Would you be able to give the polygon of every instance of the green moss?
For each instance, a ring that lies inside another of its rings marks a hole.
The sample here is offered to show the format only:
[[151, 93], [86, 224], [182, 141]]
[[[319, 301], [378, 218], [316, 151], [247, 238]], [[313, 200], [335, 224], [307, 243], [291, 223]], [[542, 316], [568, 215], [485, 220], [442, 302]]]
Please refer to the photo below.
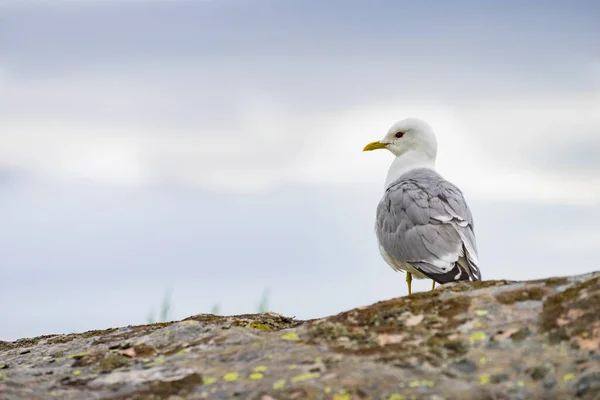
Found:
[[512, 283], [512, 281], [502, 280], [497, 281], [495, 280], [490, 280], [486, 281], [464, 282], [465, 281], [457, 283], [447, 286], [442, 285], [441, 288], [442, 291], [460, 292], [464, 292], [476, 290], [490, 287], [506, 285]]
[[492, 383], [496, 384], [504, 382], [509, 380], [510, 378], [510, 376], [509, 375], [505, 373], [500, 373], [502, 374], [497, 374], [491, 375], [489, 381]]
[[132, 395], [124, 395], [116, 397], [112, 397], [110, 398], [116, 400], [143, 399], [163, 399], [180, 396], [184, 397], [193, 391], [199, 386], [203, 384], [203, 380], [201, 375], [196, 372], [178, 380], [166, 381], [155, 381], [137, 391]]
[[[435, 305], [437, 309], [437, 315], [438, 315], [449, 320], [449, 327], [454, 327], [462, 323], [462, 321], [454, 320], [454, 317], [462, 313], [466, 313], [469, 309], [471, 302], [471, 298], [467, 296], [459, 296], [447, 300], [433, 305]], [[430, 309], [428, 307], [424, 307], [421, 311], [426, 312]], [[431, 311], [435, 311], [435, 307], [434, 309]]]
[[76, 360], [72, 365], [72, 367], [82, 367], [90, 365], [97, 364], [104, 358], [104, 354], [100, 352], [95, 352], [91, 353], [86, 351], [85, 353], [81, 353], [72, 355], [67, 358]]
[[109, 354], [101, 360], [100, 365], [100, 371], [103, 373], [108, 373], [118, 368], [129, 366], [132, 364], [132, 361], [128, 358], [124, 356], [116, 354]]
[[20, 339], [14, 342], [10, 342], [0, 341], [0, 351], [10, 350], [18, 348], [22, 348], [31, 347], [37, 344], [41, 338], [45, 337], [39, 337], [37, 338], [32, 338]]
[[[442, 299], [440, 291], [416, 293], [410, 296], [376, 303], [371, 306], [353, 310], [319, 321], [309, 322], [308, 329], [309, 343], [326, 343], [336, 352], [361, 356], [375, 356], [375, 361], [401, 366], [411, 367], [415, 363], [428, 363], [435, 366], [442, 366], [446, 360], [466, 353], [471, 346], [461, 338], [456, 337], [454, 329], [470, 319], [469, 311], [472, 301], [470, 296], [457, 295]], [[424, 316], [421, 323], [407, 326], [405, 322], [411, 316]]]
[[220, 316], [212, 314], [200, 314], [189, 318], [186, 320], [194, 320], [200, 322], [215, 324], [230, 324], [234, 326], [262, 329], [257, 326], [268, 327], [268, 330], [281, 330], [295, 327], [303, 323], [302, 321], [276, 314], [268, 313], [262, 313], [260, 314], [247, 314], [228, 316]]
[[551, 372], [551, 366], [547, 365], [540, 365], [530, 368], [526, 371], [531, 378], [531, 379], [535, 381], [539, 381], [545, 378], [546, 375]]
[[[142, 343], [141, 344], [137, 344], [133, 346], [133, 348], [135, 352], [136, 357], [151, 357], [159, 353], [158, 349], [152, 346]], [[181, 349], [177, 349], [178, 352]]]
[[107, 335], [116, 331], [116, 328], [109, 328], [111, 329], [99, 330], [94, 330], [86, 332], [73, 334], [61, 335], [55, 336], [48, 339], [46, 343], [52, 344], [63, 343], [67, 343], [75, 339], [84, 339], [92, 337], [101, 336]]
[[[592, 333], [593, 324], [597, 321], [597, 305], [600, 304], [600, 277], [596, 277], [580, 283], [562, 292], [549, 297], [545, 301], [543, 305], [539, 321], [539, 327], [542, 332], [561, 332], [561, 338], [577, 335], [588, 335]], [[578, 315], [572, 318], [568, 315], [571, 310]], [[559, 320], [563, 321], [559, 325]]]
[[522, 289], [504, 292], [497, 295], [496, 298], [499, 303], [507, 305], [511, 305], [517, 302], [532, 300], [542, 300], [547, 293], [544, 289], [540, 287], [535, 286]]
[[452, 357], [457, 357], [466, 355], [470, 349], [470, 345], [468, 341], [461, 339], [450, 339], [448, 334], [438, 333], [429, 338], [425, 343], [429, 348], [436, 350], [443, 350], [444, 353], [440, 354], [443, 357], [449, 356]]
[[550, 278], [543, 281], [544, 284], [551, 287], [563, 285], [569, 283], [569, 279], [562, 277], [556, 277], [554, 278]]
[[518, 342], [522, 341], [528, 337], [532, 334], [532, 332], [528, 327], [524, 327], [519, 330], [511, 335], [510, 338], [512, 340]]
[[160, 322], [158, 323], [141, 325], [133, 326], [128, 326], [128, 329], [116, 335], [103, 335], [99, 336], [96, 340], [92, 342], [92, 345], [95, 345], [120, 341], [124, 341], [133, 339], [133, 338], [145, 335], [173, 324], [175, 322]]
[[422, 314], [427, 317], [432, 316], [438, 316], [446, 319], [445, 324], [450, 327], [458, 326], [463, 321], [453, 320], [457, 315], [467, 312], [471, 303], [471, 298], [467, 296], [458, 296], [443, 300], [439, 300], [440, 292], [435, 291], [431, 292], [416, 293], [409, 297], [400, 298], [377, 303], [369, 307], [359, 310], [354, 310], [344, 313], [338, 315], [328, 319], [329, 322], [338, 323], [346, 327], [359, 327], [368, 328], [378, 333], [386, 333], [397, 332], [400, 321], [399, 316], [408, 311], [415, 315]]
[[327, 321], [324, 321], [311, 326], [310, 326], [308, 330], [309, 337], [312, 339], [322, 339], [330, 341], [334, 341], [341, 337], [348, 337], [349, 333], [348, 329], [344, 324]]
[[61, 335], [48, 339], [47, 343], [50, 344], [67, 343], [77, 338], [77, 335], [73, 334], [68, 334], [70, 335]]

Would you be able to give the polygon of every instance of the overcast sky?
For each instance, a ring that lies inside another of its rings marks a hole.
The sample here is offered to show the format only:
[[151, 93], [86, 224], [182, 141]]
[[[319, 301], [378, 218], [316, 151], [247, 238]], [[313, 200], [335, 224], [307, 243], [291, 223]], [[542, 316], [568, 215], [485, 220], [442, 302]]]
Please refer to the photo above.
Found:
[[[381, 138], [396, 120], [413, 115], [428, 120], [438, 135], [438, 172], [462, 188], [474, 212], [483, 279], [526, 279], [598, 271], [600, 235], [600, 3], [593, 1], [452, 1], [200, 1], [0, 0], [0, 305], [0, 340], [141, 323], [152, 308], [157, 309], [166, 290], [172, 290], [174, 319], [209, 311], [217, 302], [225, 314], [255, 312], [263, 290], [270, 287], [270, 310], [299, 318], [319, 317], [407, 293], [403, 275], [392, 271], [379, 256], [373, 231], [374, 213], [392, 155], [385, 152], [361, 153], [364, 144]], [[416, 288], [425, 291], [431, 284], [422, 280]]]

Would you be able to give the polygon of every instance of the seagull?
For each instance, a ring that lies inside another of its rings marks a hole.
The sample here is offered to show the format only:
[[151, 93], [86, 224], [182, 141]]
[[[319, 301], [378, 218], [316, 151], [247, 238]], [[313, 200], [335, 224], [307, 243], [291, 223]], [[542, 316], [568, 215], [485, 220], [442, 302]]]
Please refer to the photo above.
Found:
[[412, 279], [433, 279], [432, 291], [437, 283], [442, 284], [458, 281], [481, 281], [472, 213], [461, 190], [435, 171], [437, 143], [433, 129], [424, 121], [414, 118], [408, 118], [395, 123], [381, 140], [367, 144], [362, 151], [388, 149], [395, 157], [387, 174], [384, 193], [377, 207], [375, 228], [380, 254], [393, 270], [406, 272], [408, 295], [412, 294], [411, 285]]

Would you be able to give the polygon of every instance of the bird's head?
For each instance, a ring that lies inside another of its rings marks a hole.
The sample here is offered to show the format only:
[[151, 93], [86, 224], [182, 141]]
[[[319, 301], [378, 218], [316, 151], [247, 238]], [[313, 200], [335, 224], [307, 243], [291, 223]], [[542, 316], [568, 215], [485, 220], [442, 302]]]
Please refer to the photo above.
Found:
[[362, 151], [369, 151], [379, 149], [387, 149], [396, 156], [399, 157], [410, 151], [420, 153], [428, 158], [435, 160], [437, 149], [437, 143], [434, 132], [430, 125], [423, 121], [416, 118], [408, 118], [397, 122], [389, 129], [387, 133], [381, 140], [367, 144]]

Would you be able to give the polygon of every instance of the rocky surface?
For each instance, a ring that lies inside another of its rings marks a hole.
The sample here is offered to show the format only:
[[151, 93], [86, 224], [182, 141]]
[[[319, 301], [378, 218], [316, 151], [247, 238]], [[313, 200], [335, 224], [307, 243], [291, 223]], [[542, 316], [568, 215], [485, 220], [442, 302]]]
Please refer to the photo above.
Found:
[[600, 399], [600, 272], [585, 275], [525, 282], [491, 281], [447, 285], [432, 291], [381, 302], [318, 320], [299, 321], [272, 313], [225, 317], [198, 314], [182, 321], [65, 335], [52, 335], [12, 342], [0, 342], [0, 399], [261, 399], [387, 399]]

